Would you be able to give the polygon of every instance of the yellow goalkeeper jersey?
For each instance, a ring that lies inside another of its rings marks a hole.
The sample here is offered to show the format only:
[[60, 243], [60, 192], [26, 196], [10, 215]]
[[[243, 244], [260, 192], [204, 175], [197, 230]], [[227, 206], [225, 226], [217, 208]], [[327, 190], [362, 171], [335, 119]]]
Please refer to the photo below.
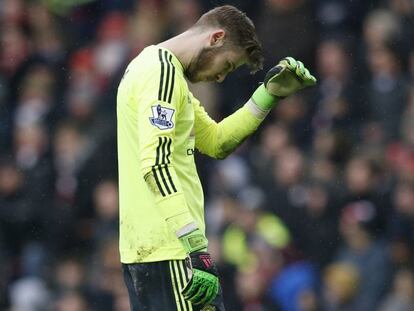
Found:
[[203, 233], [205, 231], [203, 190], [197, 172], [194, 159], [194, 148], [215, 158], [224, 158], [258, 127], [264, 116], [257, 114], [253, 105], [246, 105], [218, 124], [211, 119], [197, 100], [188, 89], [181, 63], [169, 50], [155, 46], [149, 46], [142, 51], [128, 66], [118, 88], [117, 109], [120, 223], [120, 248], [121, 262], [128, 263], [149, 262], [185, 258], [185, 253], [177, 237], [167, 225], [166, 215], [178, 215], [186, 213], [188, 220], [196, 223]]

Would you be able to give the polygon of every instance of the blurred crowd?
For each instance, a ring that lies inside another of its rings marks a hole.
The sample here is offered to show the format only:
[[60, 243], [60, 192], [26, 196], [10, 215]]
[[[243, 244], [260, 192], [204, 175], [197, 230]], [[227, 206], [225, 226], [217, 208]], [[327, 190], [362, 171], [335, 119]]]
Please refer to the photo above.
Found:
[[[303, 61], [318, 78], [318, 86], [282, 101], [253, 136], [233, 155], [220, 162], [197, 154], [199, 172], [206, 194], [206, 216], [210, 250], [219, 266], [227, 310], [258, 311], [414, 311], [414, 2], [410, 0], [262, 0], [258, 1], [182, 0], [91, 0], [73, 1], [1, 0], [0, 8], [0, 310], [19, 311], [128, 311], [129, 303], [120, 268], [118, 249], [118, 207], [116, 133], [116, 89], [127, 63], [145, 47], [184, 31], [205, 11], [218, 5], [232, 4], [246, 12], [254, 21], [265, 52], [265, 70], [285, 56], [292, 56]], [[217, 122], [245, 103], [264, 75], [264, 70], [252, 76], [242, 67], [220, 84], [197, 84], [190, 87]]]

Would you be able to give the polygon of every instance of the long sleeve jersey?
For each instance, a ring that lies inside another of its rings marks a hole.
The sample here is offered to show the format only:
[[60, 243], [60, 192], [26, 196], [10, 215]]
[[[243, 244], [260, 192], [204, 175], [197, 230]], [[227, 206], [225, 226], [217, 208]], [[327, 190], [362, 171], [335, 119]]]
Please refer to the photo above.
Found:
[[118, 88], [117, 109], [120, 223], [120, 248], [121, 262], [126, 263], [150, 262], [185, 258], [186, 254], [175, 233], [167, 223], [168, 219], [178, 219], [177, 227], [194, 221], [203, 233], [205, 231], [203, 190], [197, 172], [194, 157], [195, 149], [211, 157], [220, 159], [226, 157], [247, 137], [257, 129], [264, 116], [257, 113], [251, 102], [243, 106], [231, 115], [218, 123], [211, 119], [197, 100], [189, 90], [184, 76], [183, 67], [179, 61], [169, 50], [156, 46], [149, 46], [142, 51], [128, 66]]

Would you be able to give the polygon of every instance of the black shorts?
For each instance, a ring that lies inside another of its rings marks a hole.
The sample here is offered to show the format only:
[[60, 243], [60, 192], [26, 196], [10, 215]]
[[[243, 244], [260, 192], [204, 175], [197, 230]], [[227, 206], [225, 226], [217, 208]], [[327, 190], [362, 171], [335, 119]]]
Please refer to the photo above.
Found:
[[225, 311], [224, 307], [221, 288], [217, 297], [210, 305], [204, 306], [194, 306], [183, 298], [181, 291], [187, 283], [189, 279], [188, 272], [184, 260], [173, 260], [148, 263], [123, 264], [124, 279], [128, 290], [130, 301], [132, 311]]

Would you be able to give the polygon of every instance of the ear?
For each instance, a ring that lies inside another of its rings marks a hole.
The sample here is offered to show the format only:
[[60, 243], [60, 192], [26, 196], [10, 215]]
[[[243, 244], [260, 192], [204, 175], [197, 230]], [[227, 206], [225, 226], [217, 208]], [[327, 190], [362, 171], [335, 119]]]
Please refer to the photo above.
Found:
[[210, 46], [214, 46], [218, 47], [223, 45], [224, 42], [225, 32], [223, 29], [219, 29], [214, 31], [210, 34]]

